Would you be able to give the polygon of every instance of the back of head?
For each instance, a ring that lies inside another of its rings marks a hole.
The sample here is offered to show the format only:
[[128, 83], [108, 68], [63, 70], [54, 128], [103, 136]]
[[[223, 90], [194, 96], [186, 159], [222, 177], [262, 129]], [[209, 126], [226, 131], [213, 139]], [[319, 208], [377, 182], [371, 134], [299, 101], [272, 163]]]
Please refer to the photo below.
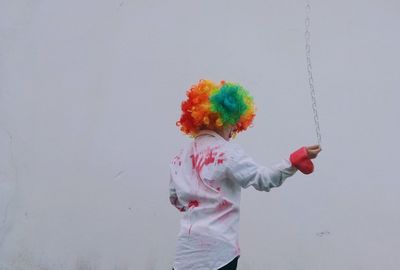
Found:
[[196, 136], [200, 130], [212, 130], [220, 133], [225, 127], [232, 127], [234, 134], [241, 132], [245, 130], [252, 125], [253, 120], [255, 116], [255, 106], [253, 100], [248, 91], [239, 84], [222, 81], [219, 85], [209, 80], [200, 80], [198, 84], [193, 85], [186, 93], [187, 99], [181, 103], [182, 114], [177, 124], [182, 132], [190, 136]]

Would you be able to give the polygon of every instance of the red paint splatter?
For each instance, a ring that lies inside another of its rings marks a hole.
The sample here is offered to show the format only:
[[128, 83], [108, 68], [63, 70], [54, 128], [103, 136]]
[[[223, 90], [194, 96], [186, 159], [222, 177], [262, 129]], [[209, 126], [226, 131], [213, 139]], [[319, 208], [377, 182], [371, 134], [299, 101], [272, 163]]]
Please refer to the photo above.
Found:
[[[189, 200], [188, 207], [190, 209], [193, 207], [194, 208], [199, 206], [199, 202], [196, 200], [191, 200], [190, 202]], [[193, 225], [191, 224], [189, 228], [189, 236], [191, 233], [191, 229]]]
[[192, 166], [194, 170], [195, 168], [197, 172], [200, 173], [203, 167], [208, 165], [211, 164], [224, 164], [222, 163], [226, 160], [224, 157], [224, 153], [219, 153], [214, 151], [220, 147], [215, 147], [211, 149], [209, 147], [205, 152], [197, 154], [193, 154], [190, 156], [192, 160]]
[[196, 200], [191, 200], [188, 205], [188, 208], [194, 207], [194, 208], [199, 206], [199, 202]]
[[223, 162], [227, 159], [224, 158], [224, 154], [226, 153], [221, 153], [218, 155], [217, 164], [223, 164]]
[[222, 202], [219, 203], [217, 207], [218, 212], [219, 211], [223, 211], [233, 205], [232, 204], [232, 203], [224, 199], [223, 198]]
[[225, 199], [224, 199], [217, 205], [216, 210], [217, 213], [219, 222], [224, 222], [230, 215], [234, 213], [234, 211], [232, 207], [233, 205], [233, 203]]
[[219, 191], [221, 191], [221, 187], [219, 187], [215, 188]]

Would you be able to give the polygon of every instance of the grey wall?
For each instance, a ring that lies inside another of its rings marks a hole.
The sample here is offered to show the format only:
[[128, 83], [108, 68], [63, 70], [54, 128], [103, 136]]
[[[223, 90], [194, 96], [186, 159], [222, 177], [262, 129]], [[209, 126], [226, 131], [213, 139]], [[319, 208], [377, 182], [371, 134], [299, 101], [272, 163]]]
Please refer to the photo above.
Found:
[[[271, 165], [302, 145], [315, 143], [315, 138], [309, 92], [306, 80], [304, 52], [304, 2], [292, 0], [274, 1], [255, 1], [97, 0], [74, 1], [24, 0], [0, 0], [0, 270], [73, 269], [171, 269], [180, 213], [168, 203], [168, 162], [186, 140], [174, 125], [179, 115], [179, 106], [187, 88], [201, 78], [239, 82], [251, 91], [259, 107], [254, 127], [236, 139], [260, 163]], [[316, 163], [316, 172], [310, 176], [296, 175], [279, 188], [265, 194], [249, 188], [242, 193], [241, 238], [242, 257], [239, 261], [239, 269], [311, 270], [399, 269], [400, 185], [397, 169], [399, 165], [399, 50], [400, 2], [394, 1], [312, 1], [312, 55], [323, 140], [323, 151]]]

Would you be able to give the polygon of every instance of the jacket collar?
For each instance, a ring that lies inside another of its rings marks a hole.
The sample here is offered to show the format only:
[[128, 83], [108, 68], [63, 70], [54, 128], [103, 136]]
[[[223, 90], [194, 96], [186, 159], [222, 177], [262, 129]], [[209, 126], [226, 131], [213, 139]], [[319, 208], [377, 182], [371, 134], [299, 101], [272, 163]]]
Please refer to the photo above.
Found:
[[202, 135], [208, 135], [219, 138], [220, 139], [225, 140], [221, 135], [216, 132], [212, 130], [200, 130], [195, 137], [196, 138]]

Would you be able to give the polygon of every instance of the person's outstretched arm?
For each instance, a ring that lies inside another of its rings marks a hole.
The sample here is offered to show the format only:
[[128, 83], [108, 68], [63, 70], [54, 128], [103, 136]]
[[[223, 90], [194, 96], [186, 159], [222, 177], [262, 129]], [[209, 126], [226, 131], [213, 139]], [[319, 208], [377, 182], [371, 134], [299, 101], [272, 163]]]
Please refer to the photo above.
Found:
[[[291, 160], [287, 159], [283, 159], [280, 163], [270, 167], [259, 165], [238, 146], [236, 146], [229, 157], [229, 161], [227, 165], [227, 175], [242, 187], [245, 188], [252, 186], [257, 190], [264, 191], [270, 191], [271, 188], [279, 187], [286, 179], [294, 174], [297, 170], [297, 164], [292, 164]], [[315, 150], [313, 149], [315, 156], [316, 157], [320, 150], [315, 155]], [[310, 148], [306, 148], [307, 152]], [[313, 157], [308, 157], [309, 159]]]

